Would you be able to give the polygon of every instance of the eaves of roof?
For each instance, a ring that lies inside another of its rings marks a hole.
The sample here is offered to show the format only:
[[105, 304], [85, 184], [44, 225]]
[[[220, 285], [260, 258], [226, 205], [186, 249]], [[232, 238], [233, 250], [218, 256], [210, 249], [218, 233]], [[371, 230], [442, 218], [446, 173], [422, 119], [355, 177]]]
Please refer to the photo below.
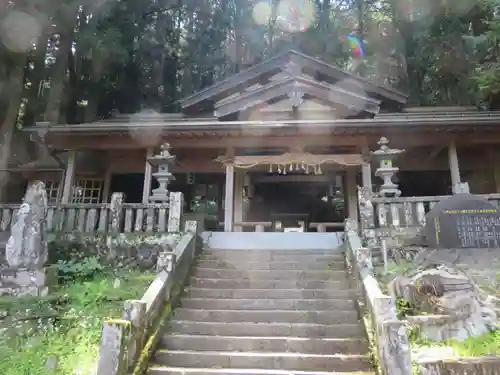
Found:
[[305, 125], [317, 128], [354, 129], [358, 130], [382, 128], [392, 128], [404, 131], [416, 130], [416, 127], [430, 130], [434, 127], [438, 129], [448, 128], [461, 129], [500, 125], [500, 112], [480, 112], [472, 113], [465, 113], [441, 114], [437, 113], [431, 114], [410, 114], [406, 113], [385, 115], [381, 114], [372, 119], [339, 119], [317, 120], [255, 121], [219, 121], [215, 118], [197, 119], [177, 118], [156, 120], [152, 118], [147, 121], [105, 121], [81, 124], [69, 124], [52, 125], [48, 123], [39, 123], [35, 126], [23, 128], [23, 131], [27, 132], [59, 134], [121, 132], [144, 129], [160, 129], [166, 131], [199, 131], [236, 130], [244, 128], [251, 129], [269, 129]]

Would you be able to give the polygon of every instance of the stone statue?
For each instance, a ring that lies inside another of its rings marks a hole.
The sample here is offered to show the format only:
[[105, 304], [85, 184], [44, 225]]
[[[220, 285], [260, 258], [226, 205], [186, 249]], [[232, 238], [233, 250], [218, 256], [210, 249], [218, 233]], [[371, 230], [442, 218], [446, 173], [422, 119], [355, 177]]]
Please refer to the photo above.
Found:
[[42, 268], [47, 261], [48, 255], [46, 225], [45, 217], [47, 208], [47, 196], [44, 183], [40, 181], [36, 181], [28, 187], [22, 204], [14, 218], [10, 236], [6, 248], [6, 261], [11, 268]]

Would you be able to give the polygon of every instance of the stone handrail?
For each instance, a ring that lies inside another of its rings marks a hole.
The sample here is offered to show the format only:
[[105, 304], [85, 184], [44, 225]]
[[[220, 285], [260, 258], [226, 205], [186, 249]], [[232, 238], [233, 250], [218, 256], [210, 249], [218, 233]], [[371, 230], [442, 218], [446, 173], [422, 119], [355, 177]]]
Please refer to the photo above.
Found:
[[[120, 193], [114, 194], [110, 203], [86, 204], [66, 204], [48, 205], [46, 214], [47, 231], [93, 233], [97, 232], [104, 233], [159, 232], [166, 232], [169, 228], [170, 215], [169, 204], [159, 203], [136, 204], [122, 203]], [[9, 231], [16, 213], [21, 204], [0, 204], [0, 231]], [[180, 193], [170, 193], [174, 195]]]
[[370, 250], [362, 247], [362, 243], [358, 233], [357, 222], [347, 218], [345, 225], [345, 239], [346, 261], [351, 271], [357, 292], [360, 310], [364, 315], [365, 323], [371, 341], [376, 350], [376, 354], [381, 373], [387, 375], [412, 375], [412, 366], [409, 339], [404, 323], [397, 318], [394, 300], [383, 293], [372, 271], [373, 267]]
[[[365, 188], [359, 188], [358, 196], [360, 197], [360, 210], [361, 216], [372, 217], [364, 224], [364, 229], [373, 228], [417, 227], [422, 227], [425, 223], [425, 215], [435, 204], [444, 199], [451, 197], [450, 195], [442, 196], [401, 197], [395, 198], [376, 197], [366, 191]], [[486, 194], [477, 196], [490, 201], [496, 206], [500, 208], [500, 194]], [[370, 207], [363, 206], [366, 201], [370, 201]], [[365, 212], [369, 210], [372, 212]]]
[[160, 253], [158, 260], [156, 277], [140, 300], [127, 300], [124, 305], [123, 320], [106, 320], [102, 332], [97, 375], [141, 375], [145, 372], [150, 359], [160, 338], [174, 304], [180, 293], [196, 254], [196, 222], [187, 221], [186, 226], [188, 233], [185, 234], [172, 252]]

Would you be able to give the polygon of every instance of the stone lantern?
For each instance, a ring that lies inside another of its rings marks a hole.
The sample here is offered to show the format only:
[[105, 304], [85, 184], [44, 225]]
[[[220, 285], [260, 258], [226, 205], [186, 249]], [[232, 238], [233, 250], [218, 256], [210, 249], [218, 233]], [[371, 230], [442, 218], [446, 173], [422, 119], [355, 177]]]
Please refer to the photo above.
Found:
[[392, 181], [393, 176], [399, 171], [399, 168], [393, 166], [393, 162], [398, 156], [404, 152], [404, 150], [394, 149], [388, 148], [389, 141], [386, 137], [381, 137], [377, 144], [381, 147], [377, 150], [371, 152], [372, 159], [376, 162], [379, 162], [379, 166], [375, 172], [375, 176], [382, 178], [383, 182], [378, 193], [382, 196], [387, 197], [399, 197], [402, 192], [398, 189], [398, 185]]
[[169, 170], [171, 165], [175, 163], [176, 157], [170, 154], [171, 147], [169, 143], [163, 143], [160, 148], [160, 153], [152, 156], [147, 159], [149, 163], [153, 168], [157, 168], [157, 171], [151, 175], [158, 180], [159, 186], [158, 188], [152, 190], [152, 194], [149, 198], [150, 201], [155, 202], [168, 202], [169, 198], [169, 193], [167, 187], [169, 183], [176, 179]]

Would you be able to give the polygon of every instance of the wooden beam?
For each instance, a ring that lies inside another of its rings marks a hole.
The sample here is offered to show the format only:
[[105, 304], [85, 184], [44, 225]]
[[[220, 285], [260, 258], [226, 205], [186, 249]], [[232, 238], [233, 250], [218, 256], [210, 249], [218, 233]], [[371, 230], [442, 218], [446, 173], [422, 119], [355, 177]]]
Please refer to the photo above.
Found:
[[[203, 148], [207, 149], [214, 148], [243, 147], [287, 147], [293, 144], [302, 144], [314, 146], [317, 145], [357, 145], [359, 137], [352, 135], [308, 135], [305, 131], [304, 134], [299, 134], [292, 136], [274, 136], [268, 133], [263, 133], [261, 137], [251, 136], [213, 137], [209, 136], [197, 138], [175, 137], [169, 137], [167, 138], [173, 149], [178, 148], [191, 148], [189, 149]], [[72, 137], [52, 137], [51, 142], [55, 148], [66, 149], [137, 149], [143, 148], [130, 138], [114, 139], [109, 137], [97, 136], [86, 136], [81, 135]]]

